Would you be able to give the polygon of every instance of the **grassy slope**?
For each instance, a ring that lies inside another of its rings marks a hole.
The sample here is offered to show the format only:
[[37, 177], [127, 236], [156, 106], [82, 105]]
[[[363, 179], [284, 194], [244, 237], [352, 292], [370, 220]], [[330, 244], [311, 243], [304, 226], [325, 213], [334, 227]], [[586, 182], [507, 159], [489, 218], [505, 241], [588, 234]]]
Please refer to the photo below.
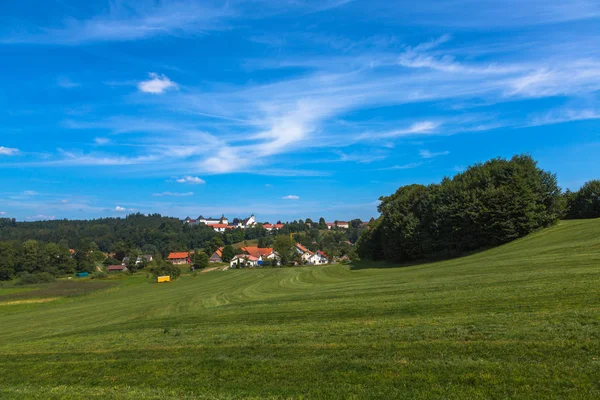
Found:
[[600, 220], [567, 222], [502, 247], [460, 259], [412, 267], [352, 271], [343, 266], [213, 272], [162, 285], [148, 283], [142, 274], [123, 281], [126, 285], [74, 299], [0, 307], [0, 398], [347, 398], [577, 398], [600, 398]]

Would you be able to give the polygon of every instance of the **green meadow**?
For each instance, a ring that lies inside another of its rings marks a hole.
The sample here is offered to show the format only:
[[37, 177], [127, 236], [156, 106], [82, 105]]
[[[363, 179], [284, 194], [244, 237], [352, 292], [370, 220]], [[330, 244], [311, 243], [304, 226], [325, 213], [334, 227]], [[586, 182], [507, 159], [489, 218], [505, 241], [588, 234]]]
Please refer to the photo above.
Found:
[[352, 399], [415, 399], [600, 398], [600, 219], [566, 222], [495, 249], [447, 261], [408, 266], [373, 264], [219, 271], [184, 276], [169, 284], [156, 284], [144, 273], [125, 275], [101, 285], [91, 281], [61, 282], [28, 290], [0, 288], [0, 399], [194, 399]]

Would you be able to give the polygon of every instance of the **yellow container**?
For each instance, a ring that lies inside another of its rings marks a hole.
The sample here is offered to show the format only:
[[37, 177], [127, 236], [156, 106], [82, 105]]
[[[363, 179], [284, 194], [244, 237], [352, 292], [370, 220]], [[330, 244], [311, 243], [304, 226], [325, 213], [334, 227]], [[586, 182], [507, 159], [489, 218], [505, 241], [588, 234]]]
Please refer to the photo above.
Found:
[[170, 282], [170, 276], [159, 276], [157, 279], [157, 283], [168, 282]]

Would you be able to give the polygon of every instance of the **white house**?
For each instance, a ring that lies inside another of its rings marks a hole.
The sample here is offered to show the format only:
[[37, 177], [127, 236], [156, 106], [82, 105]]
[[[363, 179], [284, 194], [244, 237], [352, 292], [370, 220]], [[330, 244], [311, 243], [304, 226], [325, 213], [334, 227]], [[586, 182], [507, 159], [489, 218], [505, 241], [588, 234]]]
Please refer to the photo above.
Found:
[[257, 224], [256, 223], [256, 222], [254, 214], [253, 213], [250, 217], [246, 218], [238, 223], [238, 227], [242, 228], [243, 229], [250, 228]]
[[264, 224], [263, 226], [267, 231], [278, 230], [283, 228], [283, 224]]
[[297, 253], [301, 255], [301, 259], [303, 263], [311, 263], [310, 260], [314, 253], [299, 243], [297, 243], [295, 247]]
[[325, 253], [321, 251], [318, 251], [308, 258], [308, 262], [309, 264], [316, 265], [321, 265], [326, 264], [329, 262], [329, 258]]
[[214, 230], [218, 232], [224, 232], [229, 229], [233, 229], [236, 227], [234, 226], [233, 226], [225, 224], [212, 224], [207, 226], [211, 227]]
[[349, 227], [349, 223], [345, 221], [336, 221], [334, 222], [328, 222], [326, 223], [327, 227], [327, 229], [337, 228], [342, 229], [348, 229]]
[[241, 254], [233, 257], [230, 262], [230, 268], [247, 267], [254, 267], [258, 266], [259, 261], [262, 261], [261, 257], [256, 257], [249, 255]]

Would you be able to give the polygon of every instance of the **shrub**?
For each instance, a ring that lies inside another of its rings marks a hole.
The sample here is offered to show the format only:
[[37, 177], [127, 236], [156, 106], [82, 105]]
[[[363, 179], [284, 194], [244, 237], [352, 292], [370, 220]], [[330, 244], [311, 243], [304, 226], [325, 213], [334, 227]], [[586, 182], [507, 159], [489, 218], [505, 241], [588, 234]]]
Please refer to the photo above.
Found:
[[38, 273], [32, 274], [25, 272], [20, 277], [16, 285], [26, 285], [55, 282], [55, 277], [49, 273], [45, 272]]
[[163, 262], [153, 268], [153, 274], [155, 277], [162, 276], [170, 276], [172, 281], [179, 277], [181, 273], [181, 269], [179, 267], [168, 262]]
[[108, 277], [108, 273], [103, 271], [98, 271], [93, 274], [92, 273], [91, 279], [104, 279]]

